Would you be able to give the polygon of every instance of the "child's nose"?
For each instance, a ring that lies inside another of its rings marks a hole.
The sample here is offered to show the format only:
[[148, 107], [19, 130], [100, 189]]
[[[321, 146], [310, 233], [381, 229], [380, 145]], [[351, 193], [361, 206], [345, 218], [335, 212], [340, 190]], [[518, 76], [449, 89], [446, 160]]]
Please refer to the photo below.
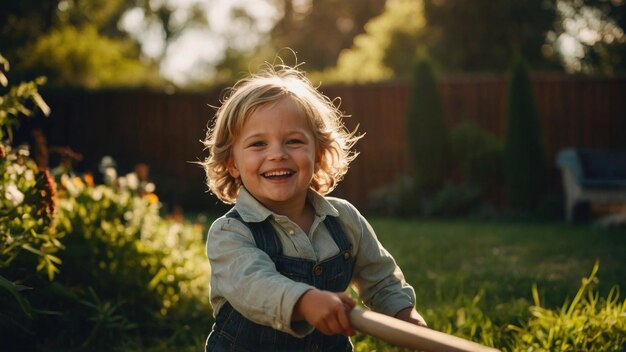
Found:
[[287, 158], [288, 156], [285, 146], [281, 145], [275, 145], [277, 146], [273, 146], [270, 150], [270, 157], [269, 155], [270, 160], [283, 160]]

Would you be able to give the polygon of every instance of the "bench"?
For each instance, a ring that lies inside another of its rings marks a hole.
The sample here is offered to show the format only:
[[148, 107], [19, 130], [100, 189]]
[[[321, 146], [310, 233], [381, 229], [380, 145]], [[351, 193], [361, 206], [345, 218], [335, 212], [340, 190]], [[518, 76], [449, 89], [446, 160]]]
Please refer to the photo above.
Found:
[[556, 162], [561, 171], [565, 200], [565, 215], [568, 222], [575, 220], [575, 210], [577, 205], [584, 202], [591, 203], [626, 203], [626, 150], [612, 150], [606, 151], [587, 149], [579, 149], [567, 148], [557, 153]]

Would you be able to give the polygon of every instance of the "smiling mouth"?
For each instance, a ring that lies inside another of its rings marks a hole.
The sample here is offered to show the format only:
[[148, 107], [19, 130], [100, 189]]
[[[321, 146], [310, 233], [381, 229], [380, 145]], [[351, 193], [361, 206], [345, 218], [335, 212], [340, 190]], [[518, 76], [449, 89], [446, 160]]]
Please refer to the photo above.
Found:
[[271, 171], [261, 174], [264, 178], [276, 180], [280, 179], [284, 179], [290, 177], [295, 174], [295, 172], [291, 170], [277, 170], [275, 171]]

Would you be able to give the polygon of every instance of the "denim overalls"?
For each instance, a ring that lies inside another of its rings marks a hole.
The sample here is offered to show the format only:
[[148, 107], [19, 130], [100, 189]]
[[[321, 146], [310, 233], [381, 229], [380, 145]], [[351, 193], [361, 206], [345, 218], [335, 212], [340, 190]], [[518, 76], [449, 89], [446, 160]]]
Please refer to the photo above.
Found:
[[[235, 310], [227, 301], [220, 310], [207, 341], [206, 351], [219, 352], [227, 351], [240, 352], [277, 351], [352, 351], [352, 346], [348, 337], [341, 335], [327, 336], [316, 330], [302, 338], [298, 338], [270, 327], [254, 323]], [[351, 252], [352, 246], [349, 241], [336, 218], [329, 216], [325, 218], [324, 223], [340, 250], [338, 254], [321, 262], [317, 262], [305, 259], [283, 256], [281, 243], [276, 232], [268, 219], [261, 222], [245, 223], [234, 209], [227, 213], [226, 217], [237, 219], [249, 227], [254, 237], [257, 247], [266, 252], [274, 262], [278, 271], [292, 280], [309, 284], [321, 290], [340, 292], [345, 291], [351, 279], [354, 262]]]

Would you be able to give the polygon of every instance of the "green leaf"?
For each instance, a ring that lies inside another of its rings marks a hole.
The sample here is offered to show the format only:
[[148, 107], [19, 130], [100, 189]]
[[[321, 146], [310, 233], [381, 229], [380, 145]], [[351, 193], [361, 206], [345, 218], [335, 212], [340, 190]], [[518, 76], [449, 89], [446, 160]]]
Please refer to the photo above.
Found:
[[28, 300], [21, 295], [20, 292], [31, 288], [23, 285], [16, 284], [6, 279], [0, 275], [0, 287], [5, 289], [14, 296], [23, 312], [27, 316], [32, 319], [33, 318], [32, 313], [33, 311]]

